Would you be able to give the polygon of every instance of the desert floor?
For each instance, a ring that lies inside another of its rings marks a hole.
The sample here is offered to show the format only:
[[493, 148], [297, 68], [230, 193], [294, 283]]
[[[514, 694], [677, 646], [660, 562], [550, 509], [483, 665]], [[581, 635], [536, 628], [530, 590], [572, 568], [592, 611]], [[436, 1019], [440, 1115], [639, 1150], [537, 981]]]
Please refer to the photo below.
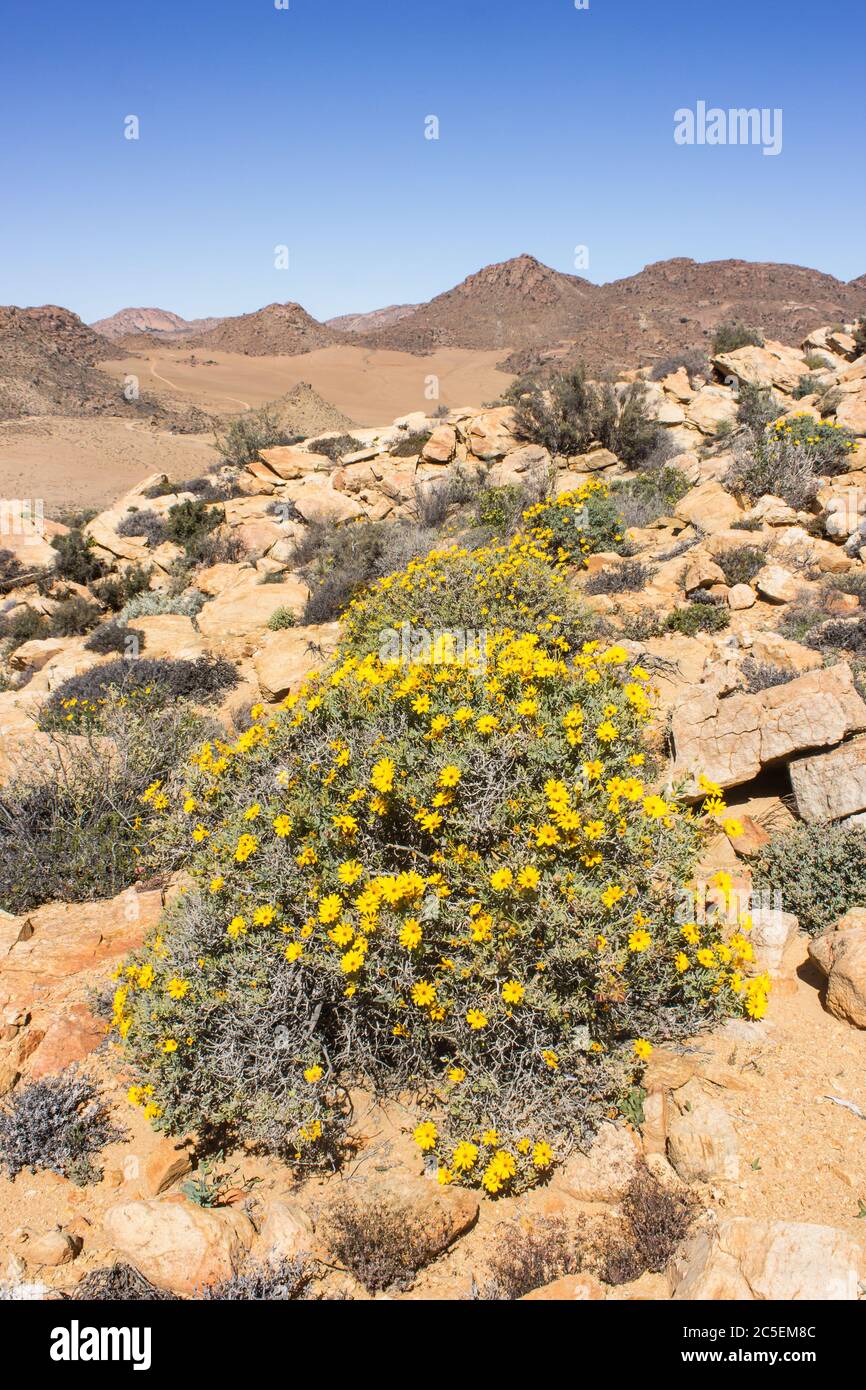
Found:
[[424, 393], [430, 376], [439, 377], [439, 400], [452, 407], [498, 398], [513, 378], [495, 368], [509, 350], [501, 348], [486, 353], [446, 348], [423, 358], [400, 352], [338, 346], [298, 356], [257, 357], [200, 349], [164, 349], [100, 365], [119, 380], [130, 374], [139, 375], [142, 392], [157, 394], [168, 392], [208, 411], [226, 413], [256, 406], [286, 393], [300, 381], [306, 382], [359, 425], [376, 425], [412, 410], [431, 410], [431, 398]]
[[208, 434], [183, 435], [115, 417], [72, 418], [51, 416], [0, 422], [0, 498], [38, 497], [43, 499], [46, 514], [55, 518], [62, 512], [107, 507], [116, 497], [151, 473], [162, 471], [177, 480], [193, 477], [209, 469], [218, 457]]

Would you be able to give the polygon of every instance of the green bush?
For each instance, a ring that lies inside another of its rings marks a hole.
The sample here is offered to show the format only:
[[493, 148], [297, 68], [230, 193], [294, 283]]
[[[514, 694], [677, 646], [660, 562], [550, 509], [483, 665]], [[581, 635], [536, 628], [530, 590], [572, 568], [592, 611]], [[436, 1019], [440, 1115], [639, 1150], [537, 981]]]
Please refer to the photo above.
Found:
[[578, 367], [570, 372], [554, 376], [545, 389], [539, 382], [522, 383], [509, 394], [514, 403], [515, 431], [518, 437], [545, 446], [553, 455], [570, 456], [586, 453], [591, 443], [598, 442], [613, 452], [631, 468], [650, 456], [661, 437], [661, 429], [648, 413], [645, 385], [632, 382], [619, 402], [611, 384], [600, 385], [589, 380], [584, 367]]
[[687, 636], [696, 636], [698, 632], [713, 633], [726, 629], [730, 623], [730, 615], [727, 609], [712, 603], [693, 602], [675, 609], [667, 616], [666, 627], [668, 631], [677, 632]]
[[715, 329], [712, 340], [712, 354], [716, 356], [722, 353], [730, 353], [747, 346], [763, 347], [764, 343], [763, 337], [758, 330], [748, 327], [741, 322], [722, 322]]
[[84, 536], [81, 531], [72, 530], [66, 534], [58, 535], [52, 539], [51, 544], [59, 555], [53, 572], [53, 577], [88, 586], [105, 575], [106, 568], [103, 562], [94, 552], [92, 539]]
[[738, 412], [738, 422], [751, 430], [758, 437], [778, 418], [783, 407], [781, 401], [771, 388], [758, 386], [744, 382], [739, 387]]
[[625, 560], [623, 563], [606, 567], [596, 572], [590, 577], [585, 586], [585, 592], [591, 595], [611, 594], [643, 591], [652, 580], [654, 572], [651, 567], [637, 560]]
[[237, 684], [238, 674], [234, 665], [222, 659], [203, 656], [193, 660], [152, 659], [148, 658], [120, 659], [94, 667], [79, 675], [71, 676], [53, 691], [40, 710], [39, 726], [43, 731], [103, 727], [105, 710], [111, 711], [117, 698], [133, 704], [143, 712], [157, 710], [176, 700], [193, 700], [202, 702], [219, 695]]
[[420, 431], [410, 431], [402, 435], [389, 447], [389, 453], [394, 457], [411, 457], [419, 454], [430, 438], [432, 431], [424, 430]]
[[757, 889], [780, 893], [783, 909], [796, 915], [803, 930], [817, 935], [828, 929], [851, 908], [866, 907], [866, 834], [862, 827], [849, 828], [830, 825], [798, 826], [773, 840], [754, 863], [754, 881]]
[[624, 528], [649, 526], [661, 516], [670, 515], [678, 503], [690, 489], [691, 485], [685, 474], [678, 467], [663, 463], [659, 468], [648, 468], [642, 471], [633, 479], [614, 483], [611, 490], [613, 500], [622, 520]]
[[745, 545], [721, 551], [715, 558], [723, 572], [726, 584], [730, 587], [740, 584], [748, 584], [767, 563], [766, 547], [754, 545]]
[[866, 354], [866, 313], [857, 320], [854, 326], [854, 333], [855, 345], [858, 355]]
[[[148, 789], [150, 839], [165, 858], [185, 857], [191, 883], [158, 931], [121, 973], [113, 1014], [135, 1077], [131, 1097], [159, 1127], [221, 1146], [241, 1138], [279, 1153], [303, 1168], [340, 1161], [350, 1120], [348, 1087], [361, 1083], [386, 1096], [416, 1097], [414, 1141], [439, 1166], [441, 1182], [462, 1181], [496, 1194], [528, 1187], [628, 1097], [652, 1042], [684, 1037], [744, 1008], [759, 1017], [767, 1004], [764, 978], [746, 984], [738, 968], [749, 946], [737, 932], [723, 943], [718, 922], [681, 924], [682, 896], [700, 850], [696, 816], [657, 794], [642, 736], [651, 714], [647, 672], [631, 667], [625, 649], [581, 641], [564, 611], [565, 560], [539, 506], [508, 546], [436, 552], [381, 581], [349, 611], [344, 645], [330, 668], [237, 738], [203, 746], [183, 786]], [[430, 650], [407, 659], [380, 651], [382, 627], [444, 611], [452, 628], [460, 595], [475, 622], [490, 622], [482, 662]]]
[[274, 611], [268, 620], [267, 626], [270, 631], [278, 631], [296, 626], [296, 618], [294, 612], [289, 608], [285, 606], [281, 606]]
[[323, 455], [329, 458], [333, 463], [339, 463], [343, 457], [359, 452], [364, 448], [364, 443], [348, 433], [344, 433], [335, 437], [324, 438], [309, 441], [307, 447], [311, 453]]
[[96, 628], [85, 643], [85, 649], [105, 655], [112, 653], [127, 655], [133, 650], [137, 654], [144, 650], [146, 638], [143, 630], [132, 628], [113, 618]]
[[808, 413], [778, 420], [759, 435], [750, 432], [745, 442], [735, 450], [733, 463], [727, 481], [728, 486], [756, 500], [767, 494], [780, 497], [794, 508], [803, 509], [809, 506], [817, 493], [821, 476], [831, 476], [848, 471], [850, 457], [856, 448], [856, 441], [847, 431], [829, 421], [816, 421]]
[[231, 418], [223, 430], [215, 432], [215, 447], [228, 464], [241, 468], [256, 460], [263, 449], [285, 445], [292, 445], [301, 441], [302, 435], [288, 434], [282, 427], [272, 408], [265, 406]]
[[134, 882], [139, 871], [141, 793], [152, 782], [169, 780], [188, 755], [192, 745], [206, 735], [209, 725], [182, 703], [162, 710], [142, 710], [116, 702], [103, 709], [100, 732], [73, 738], [71, 730], [54, 733], [51, 749], [20, 764], [0, 789], [0, 909], [19, 915], [49, 901], [87, 901], [115, 895]]
[[50, 616], [51, 636], [66, 637], [81, 635], [91, 630], [100, 619], [101, 613], [99, 607], [77, 595], [60, 603]]

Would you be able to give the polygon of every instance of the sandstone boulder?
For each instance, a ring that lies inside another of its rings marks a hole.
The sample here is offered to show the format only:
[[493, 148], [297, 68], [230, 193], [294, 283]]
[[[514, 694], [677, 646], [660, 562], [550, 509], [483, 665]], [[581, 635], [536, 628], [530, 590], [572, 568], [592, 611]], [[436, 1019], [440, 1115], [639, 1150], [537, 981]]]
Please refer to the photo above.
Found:
[[678, 518], [711, 533], [726, 529], [744, 513], [735, 498], [730, 495], [718, 481], [708, 480], [691, 489], [677, 504], [673, 514]]
[[671, 1269], [674, 1300], [765, 1300], [769, 1301], [856, 1300], [864, 1253], [858, 1243], [841, 1231], [826, 1226], [781, 1221], [769, 1222], [740, 1217], [723, 1221], [716, 1230], [703, 1229], [696, 1232], [675, 1255]]
[[204, 1209], [178, 1195], [166, 1198], [122, 1203], [109, 1208], [104, 1217], [105, 1232], [114, 1249], [156, 1286], [179, 1294], [192, 1295], [206, 1286], [230, 1278], [252, 1246], [256, 1236], [255, 1228], [245, 1214], [233, 1208]]
[[789, 770], [798, 813], [806, 822], [819, 823], [837, 820], [866, 810], [866, 739], [856, 739], [828, 752], [792, 760]]
[[860, 1028], [866, 1028], [866, 919], [863, 924], [841, 929], [842, 924], [812, 941], [809, 946], [809, 955], [827, 979], [825, 1003], [829, 1013]]
[[672, 1093], [667, 1130], [667, 1155], [672, 1166], [680, 1177], [687, 1181], [737, 1180], [739, 1176], [738, 1141], [729, 1116], [721, 1104], [706, 1094], [697, 1078], [693, 1079]]
[[834, 746], [852, 733], [866, 730], [866, 705], [857, 692], [850, 667], [842, 662], [833, 667], [808, 673], [788, 683], [753, 694], [735, 694], [723, 700], [708, 692], [686, 700], [673, 712], [672, 733], [676, 752], [674, 776], [696, 776], [701, 773], [725, 788], [751, 781], [763, 767], [805, 750]]
[[639, 1147], [634, 1135], [622, 1126], [606, 1123], [600, 1127], [587, 1153], [574, 1153], [555, 1174], [552, 1187], [577, 1200], [593, 1202], [616, 1201], [624, 1194], [634, 1176], [639, 1155]]
[[197, 621], [200, 632], [209, 645], [216, 645], [227, 639], [242, 637], [260, 637], [266, 632], [269, 620], [278, 609], [285, 607], [297, 615], [301, 614], [310, 593], [304, 581], [288, 577], [275, 584], [257, 583], [259, 576], [250, 570], [244, 583], [232, 585], [203, 607]]
[[290, 628], [266, 634], [253, 662], [264, 700], [274, 702], [281, 700], [294, 689], [314, 670], [321, 669], [336, 648], [339, 638], [339, 623]]

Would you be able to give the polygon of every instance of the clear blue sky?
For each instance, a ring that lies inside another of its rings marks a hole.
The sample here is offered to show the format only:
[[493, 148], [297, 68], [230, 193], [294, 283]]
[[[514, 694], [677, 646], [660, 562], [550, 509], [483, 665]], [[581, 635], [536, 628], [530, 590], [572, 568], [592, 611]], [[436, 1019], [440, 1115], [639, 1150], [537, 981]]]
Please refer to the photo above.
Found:
[[[677, 255], [792, 261], [851, 279], [866, 272], [865, 0], [749, 0], [595, 0], [582, 12], [569, 0], [292, 0], [286, 12], [269, 0], [4, 0], [0, 65], [0, 187], [0, 303], [63, 303], [90, 321], [127, 305], [159, 306], [190, 316], [245, 312], [274, 300], [298, 300], [317, 317], [428, 298], [485, 264], [527, 251], [561, 270], [572, 270], [575, 244], [590, 247], [589, 278], [601, 282], [634, 273], [649, 262]], [[673, 141], [674, 111], [703, 99], [711, 106], [783, 108], [784, 150], [774, 159], [755, 147], [679, 147]], [[122, 138], [127, 115], [140, 117], [140, 140]], [[290, 247], [290, 270], [273, 268], [277, 244]], [[440, 118], [440, 140], [424, 140], [426, 116]]]

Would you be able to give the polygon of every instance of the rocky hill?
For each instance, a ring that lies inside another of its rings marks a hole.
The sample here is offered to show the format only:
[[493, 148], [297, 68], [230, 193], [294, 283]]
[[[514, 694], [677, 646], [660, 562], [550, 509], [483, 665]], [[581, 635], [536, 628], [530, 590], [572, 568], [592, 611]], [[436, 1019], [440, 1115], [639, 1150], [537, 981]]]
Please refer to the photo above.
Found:
[[296, 355], [331, 345], [339, 340], [339, 335], [332, 329], [314, 319], [296, 302], [271, 304], [255, 312], [222, 320], [217, 328], [185, 340], [191, 347], [247, 354], [253, 356], [276, 355]]
[[546, 360], [570, 362], [582, 360], [598, 371], [628, 369], [689, 350], [706, 350], [715, 327], [723, 321], [742, 320], [772, 338], [795, 342], [816, 322], [842, 322], [866, 310], [862, 282], [845, 283], [805, 267], [737, 260], [699, 263], [685, 257], [652, 264], [636, 275], [599, 286], [579, 277], [555, 271], [527, 255], [485, 269], [386, 328], [368, 334], [372, 345], [421, 353], [445, 346], [491, 350], [505, 345], [514, 349], [502, 366], [520, 374]]
[[420, 307], [417, 303], [406, 305], [394, 305], [365, 313], [342, 315], [325, 321], [325, 326], [338, 332], [352, 334], [363, 334], [386, 328], [413, 314]]
[[212, 331], [221, 324], [222, 319], [216, 317], [188, 320], [170, 311], [152, 308], [125, 308], [111, 316], [94, 322], [91, 326], [93, 331], [109, 339], [129, 339], [141, 335], [162, 343], [169, 343]]
[[31, 415], [65, 415], [76, 416], [111, 413], [151, 413], [155, 407], [138, 402], [125, 402], [117, 384], [97, 368], [96, 363], [111, 354], [112, 346], [70, 310], [50, 305], [32, 308], [0, 307], [0, 418], [13, 419]]
[[504, 347], [549, 347], [576, 330], [591, 315], [597, 288], [585, 279], [553, 270], [531, 256], [522, 255], [514, 259], [486, 267], [388, 327], [370, 334], [369, 340], [374, 346], [417, 353], [428, 353], [440, 347], [457, 347], [484, 351]]

